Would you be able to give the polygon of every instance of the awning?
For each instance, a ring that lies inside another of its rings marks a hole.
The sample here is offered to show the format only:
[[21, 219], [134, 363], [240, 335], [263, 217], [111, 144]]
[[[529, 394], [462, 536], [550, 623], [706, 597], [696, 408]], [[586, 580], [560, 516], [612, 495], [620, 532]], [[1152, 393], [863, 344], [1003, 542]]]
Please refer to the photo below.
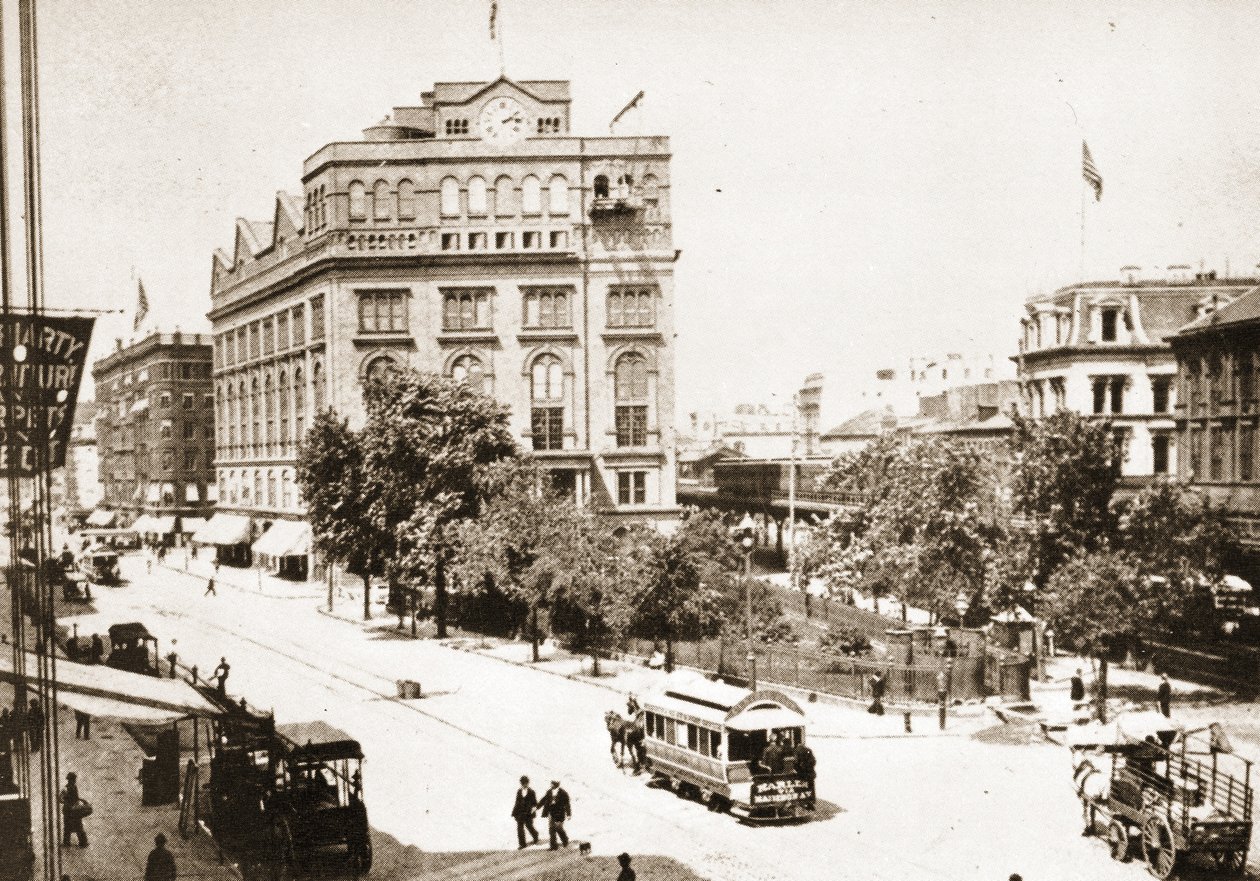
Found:
[[154, 518], [149, 515], [145, 514], [138, 517], [131, 525], [131, 530], [138, 534], [145, 534], [154, 532], [152, 522]]
[[[85, 711], [97, 715], [148, 721], [172, 720], [189, 716], [212, 716], [218, 714], [218, 709], [185, 681], [148, 676], [115, 669], [102, 665], [83, 665], [59, 659], [55, 668], [60, 700], [74, 707], [77, 701], [83, 701]], [[21, 678], [13, 672], [12, 655], [0, 652], [0, 680], [12, 683], [24, 678], [30, 681], [38, 668], [38, 659], [29, 651], [26, 655], [26, 676]]]
[[193, 542], [201, 544], [230, 545], [243, 543], [249, 540], [251, 525], [249, 518], [242, 516], [223, 513], [215, 515], [200, 529], [192, 536]]
[[147, 488], [145, 500], [150, 503], [157, 503], [159, 500], [159, 494], [160, 488], [157, 483], [150, 483]]
[[303, 521], [276, 520], [266, 533], [251, 546], [255, 553], [272, 557], [301, 556], [309, 553], [312, 535], [309, 525]]
[[116, 517], [116, 512], [102, 509], [94, 509], [88, 516], [86, 520], [86, 525], [94, 527], [105, 528], [112, 526]]
[[160, 535], [171, 534], [174, 530], [175, 520], [174, 516], [159, 516], [151, 518], [152, 522], [150, 531]]
[[207, 522], [206, 518], [185, 516], [180, 518], [180, 532], [184, 534], [189, 534], [196, 533], [205, 526]]
[[149, 402], [147, 398], [139, 398], [130, 406], [130, 412], [133, 413], [144, 411], [149, 409]]
[[207, 501], [212, 502], [217, 502], [219, 497], [218, 488], [217, 483], [211, 483], [207, 485]]
[[195, 483], [188, 483], [186, 486], [185, 501], [190, 503], [197, 502], [200, 500], [198, 488]]

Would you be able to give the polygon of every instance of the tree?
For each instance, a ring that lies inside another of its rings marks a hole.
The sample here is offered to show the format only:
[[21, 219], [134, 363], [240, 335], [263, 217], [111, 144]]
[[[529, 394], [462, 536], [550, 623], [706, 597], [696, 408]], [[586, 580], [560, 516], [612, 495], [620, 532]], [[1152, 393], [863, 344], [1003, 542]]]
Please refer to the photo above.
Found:
[[1088, 418], [1069, 411], [1060, 411], [1049, 417], [1035, 420], [1012, 414], [1014, 426], [1010, 443], [1014, 462], [1011, 484], [1013, 513], [1025, 521], [1034, 565], [1033, 582], [1043, 585], [1061, 563], [1081, 550], [1091, 551], [1114, 539], [1116, 523], [1110, 504], [1119, 479], [1122, 456], [1109, 421]]
[[393, 546], [392, 536], [382, 531], [369, 515], [370, 497], [366, 491], [365, 465], [360, 436], [349, 429], [346, 420], [339, 419], [330, 409], [316, 415], [299, 448], [296, 464], [296, 480], [307, 506], [307, 513], [316, 545], [328, 561], [341, 560], [349, 570], [360, 575], [364, 584], [364, 619], [370, 618], [370, 581], [372, 576], [381, 574]]
[[476, 514], [481, 505], [484, 470], [493, 463], [516, 454], [516, 446], [508, 426], [508, 409], [463, 382], [410, 370], [392, 370], [367, 383], [363, 393], [367, 419], [361, 434], [365, 471], [364, 492], [370, 498], [369, 515], [377, 529], [393, 538], [392, 576], [429, 575], [434, 586], [434, 615], [439, 639], [446, 636], [447, 586], [446, 573], [454, 536], [453, 525]]
[[647, 584], [636, 615], [636, 625], [654, 639], [659, 638], [665, 641], [665, 668], [673, 671], [675, 640], [711, 636], [720, 626], [722, 614], [721, 594], [741, 562], [730, 533], [720, 514], [692, 508], [685, 511], [678, 529], [671, 535], [652, 534], [648, 539], [651, 558]]

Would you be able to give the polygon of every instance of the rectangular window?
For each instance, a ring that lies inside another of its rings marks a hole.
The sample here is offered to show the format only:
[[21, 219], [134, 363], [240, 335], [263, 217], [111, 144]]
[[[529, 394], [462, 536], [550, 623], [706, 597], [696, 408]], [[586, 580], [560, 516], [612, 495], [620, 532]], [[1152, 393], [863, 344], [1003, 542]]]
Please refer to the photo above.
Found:
[[532, 444], [534, 450], [558, 450], [563, 449], [563, 407], [534, 407], [531, 413], [531, 422]]
[[652, 286], [617, 286], [609, 289], [607, 301], [607, 326], [612, 327], [630, 327], [649, 328], [655, 326], [655, 312], [654, 308], [657, 289]]
[[310, 302], [311, 314], [311, 337], [312, 341], [318, 341], [324, 339], [324, 298], [321, 296], [313, 298]]
[[1092, 382], [1092, 410], [1093, 414], [1103, 414], [1106, 409], [1107, 380], [1102, 378], [1095, 378]]
[[1117, 329], [1119, 313], [1117, 309], [1103, 309], [1101, 313], [1101, 339], [1105, 342], [1115, 342], [1117, 338]]
[[441, 250], [446, 251], [456, 251], [460, 250], [460, 233], [443, 233], [441, 236]]
[[1238, 397], [1241, 408], [1250, 408], [1254, 406], [1255, 400], [1255, 378], [1254, 365], [1244, 355], [1237, 363], [1236, 370], [1238, 378]]
[[452, 289], [443, 291], [443, 329], [448, 330], [490, 329], [490, 299], [491, 289], [473, 289]]
[[690, 750], [699, 752], [700, 748], [699, 739], [700, 731], [698, 727], [687, 723], [685, 726], [687, 734], [687, 745]]
[[495, 248], [501, 250], [509, 250], [515, 248], [515, 236], [513, 232], [497, 232], [495, 235]]
[[524, 312], [523, 318], [524, 328], [568, 328], [572, 326], [570, 307], [572, 290], [564, 288], [528, 288], [524, 290], [523, 302]]
[[285, 350], [290, 346], [289, 331], [289, 316], [287, 312], [281, 312], [275, 317], [276, 333], [276, 342], [277, 350]]
[[405, 291], [359, 291], [359, 331], [365, 333], [403, 333], [407, 331], [407, 297]]
[[487, 234], [484, 232], [474, 232], [468, 234], [468, 250], [486, 250], [487, 246]]
[[1209, 459], [1209, 479], [1215, 481], [1224, 480], [1224, 472], [1227, 450], [1227, 440], [1228, 434], [1218, 426], [1213, 426], [1208, 433]]
[[1169, 460], [1170, 438], [1165, 434], [1154, 434], [1152, 438], [1152, 470], [1154, 474], [1161, 475], [1169, 474]]
[[1256, 433], [1254, 425], [1245, 424], [1240, 426], [1238, 442], [1239, 446], [1238, 453], [1238, 477], [1240, 481], [1249, 482], [1254, 478], [1254, 449]]
[[162, 420], [160, 427], [160, 437], [164, 439], [168, 439], [172, 438], [173, 430], [173, 423], [169, 420]]
[[191, 421], [185, 421], [183, 424], [182, 432], [184, 440], [194, 440], [196, 435], [196, 424]]
[[1124, 412], [1123, 408], [1124, 392], [1126, 381], [1125, 377], [1112, 377], [1109, 382], [1110, 388], [1110, 412], [1113, 414], [1120, 414]]
[[170, 407], [171, 403], [171, 395], [168, 393], [162, 393], [159, 397], [159, 407], [165, 409]]
[[295, 346], [300, 346], [305, 344], [305, 320], [304, 307], [300, 305], [292, 309], [292, 344]]
[[634, 447], [645, 446], [647, 442], [647, 407], [642, 405], [617, 405], [615, 414], [617, 447]]
[[196, 466], [196, 451], [186, 451], [184, 454], [184, 470], [189, 471], [194, 470]]
[[251, 359], [255, 359], [259, 357], [260, 353], [260, 327], [258, 322], [254, 322], [249, 327], [249, 355]]
[[191, 393], [184, 393], [182, 399], [183, 409], [186, 411], [192, 410], [195, 403], [195, 395]]
[[523, 233], [523, 247], [526, 249], [534, 249], [541, 248], [542, 238], [542, 233], [538, 231], [527, 231]]
[[646, 503], [646, 481], [647, 473], [643, 471], [620, 471], [618, 475], [618, 502], [623, 505], [642, 504]]
[[1152, 411], [1155, 413], [1165, 413], [1169, 412], [1169, 408], [1171, 377], [1152, 377], [1152, 389], [1153, 402]]
[[676, 720], [669, 718], [664, 718], [664, 725], [663, 740], [669, 744], [676, 744]]
[[264, 319], [261, 326], [262, 342], [262, 350], [264, 355], [269, 355], [273, 353], [275, 349], [274, 322], [270, 319]]
[[549, 233], [549, 239], [550, 247], [556, 249], [568, 248], [568, 231], [564, 230], [554, 230]]

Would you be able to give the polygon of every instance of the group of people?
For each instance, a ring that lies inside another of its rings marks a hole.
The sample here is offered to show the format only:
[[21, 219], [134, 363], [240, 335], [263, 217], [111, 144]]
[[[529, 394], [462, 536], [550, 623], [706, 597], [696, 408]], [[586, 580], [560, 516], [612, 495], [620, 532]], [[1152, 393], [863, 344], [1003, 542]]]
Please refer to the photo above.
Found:
[[82, 648], [77, 637], [71, 637], [66, 640], [65, 646], [67, 658], [72, 661], [80, 663], [100, 664], [104, 660], [106, 652], [103, 640], [100, 634], [94, 633], [91, 638], [89, 647], [86, 652]]
[[[1160, 673], [1160, 681], [1156, 693], [1156, 702], [1158, 710], [1165, 718], [1170, 718], [1171, 712], [1172, 688], [1167, 673]], [[1070, 699], [1074, 707], [1079, 707], [1087, 701], [1086, 690], [1083, 675], [1081, 668], [1077, 668], [1070, 680]]]
[[764, 748], [757, 763], [769, 773], [774, 775], [795, 773], [808, 780], [816, 779], [816, 758], [813, 752], [802, 740], [793, 746], [789, 744], [782, 732], [776, 732]]
[[551, 786], [539, 800], [527, 776], [521, 776], [511, 815], [516, 822], [519, 849], [523, 849], [528, 845], [525, 836], [526, 830], [530, 833], [534, 844], [540, 843], [540, 836], [534, 825], [535, 814], [548, 818], [550, 850], [556, 850], [561, 845], [568, 847], [569, 841], [564, 825], [571, 815], [571, 802], [568, 794], [557, 780], [551, 781]]
[[9, 752], [19, 743], [22, 736], [26, 735], [30, 751], [39, 753], [42, 743], [45, 724], [45, 714], [38, 699], [31, 699], [24, 711], [20, 707], [11, 712], [7, 706], [0, 710], [0, 751]]

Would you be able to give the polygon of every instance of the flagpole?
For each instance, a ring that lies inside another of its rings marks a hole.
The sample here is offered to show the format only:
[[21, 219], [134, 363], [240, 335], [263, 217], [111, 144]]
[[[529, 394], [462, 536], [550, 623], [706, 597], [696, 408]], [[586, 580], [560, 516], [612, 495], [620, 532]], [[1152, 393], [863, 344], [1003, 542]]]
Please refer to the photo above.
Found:
[[1080, 228], [1080, 267], [1079, 271], [1081, 284], [1086, 281], [1085, 274], [1085, 250], [1086, 232], [1085, 219], [1087, 195], [1086, 190], [1086, 183], [1082, 180], [1081, 187]]

